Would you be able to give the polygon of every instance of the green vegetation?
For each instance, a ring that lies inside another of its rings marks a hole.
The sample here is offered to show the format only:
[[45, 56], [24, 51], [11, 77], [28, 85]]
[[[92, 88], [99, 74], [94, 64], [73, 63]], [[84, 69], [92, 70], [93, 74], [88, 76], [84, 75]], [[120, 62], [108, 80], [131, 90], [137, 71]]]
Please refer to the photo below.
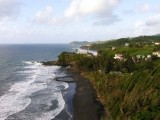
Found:
[[98, 50], [100, 50], [112, 47], [120, 47], [125, 45], [125, 43], [128, 43], [129, 45], [129, 47], [139, 48], [146, 45], [146, 46], [150, 45], [148, 46], [152, 45], [152, 42], [160, 42], [160, 36], [139, 36], [141, 37], [129, 38], [123, 38], [115, 40], [104, 42], [106, 43], [92, 44], [93, 45], [89, 48], [91, 49]]
[[93, 83], [98, 92], [103, 99], [105, 107], [108, 109], [113, 119], [124, 120], [124, 119], [139, 120], [159, 120], [160, 118], [160, 88], [159, 90], [160, 82], [160, 69], [159, 67], [152, 71], [149, 70], [145, 71], [140, 71], [136, 72], [131, 75], [127, 75], [121, 74], [122, 75], [115, 74], [111, 74], [105, 75], [107, 74], [101, 74], [97, 72], [93, 72], [88, 75], [88, 77]]
[[[154, 45], [154, 43], [159, 41], [159, 36], [155, 36], [149, 37], [145, 36], [143, 37], [133, 38], [132, 40], [128, 40], [128, 38], [112, 41], [102, 44], [94, 45], [91, 47], [97, 47], [99, 51], [97, 56], [88, 55], [72, 53], [64, 52], [59, 56], [57, 63], [64, 66], [69, 65], [73, 66], [82, 71], [84, 76], [88, 78], [96, 89], [101, 101], [105, 105], [106, 115], [101, 119], [108, 120], [112, 119], [115, 120], [160, 120], [160, 59], [156, 56], [151, 54], [154, 51], [160, 50], [160, 45]], [[119, 53], [123, 55], [122, 59], [114, 59], [115, 54]], [[129, 42], [129, 46], [124, 46], [125, 42]], [[111, 49], [112, 45], [116, 46], [116, 49]], [[151, 55], [148, 58], [147, 55]]]
[[89, 42], [85, 41], [80, 42], [78, 41], [74, 41], [69, 44], [78, 45], [84, 45], [91, 44]]

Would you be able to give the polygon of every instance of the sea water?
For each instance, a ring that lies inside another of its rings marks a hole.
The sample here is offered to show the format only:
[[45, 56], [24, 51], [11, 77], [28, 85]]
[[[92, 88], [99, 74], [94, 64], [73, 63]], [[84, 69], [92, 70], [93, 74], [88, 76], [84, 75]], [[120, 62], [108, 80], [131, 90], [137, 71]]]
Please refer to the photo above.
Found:
[[57, 45], [0, 45], [0, 120], [44, 120], [59, 119], [63, 120], [65, 115], [65, 119], [68, 120], [72, 119], [72, 98], [74, 93], [75, 85], [62, 82], [55, 81], [55, 77], [58, 75], [65, 76], [65, 72], [61, 68], [60, 66], [44, 66], [39, 62], [41, 61], [56, 60], [59, 54], [64, 51], [71, 51], [71, 46], [66, 44], [62, 45], [55, 44]]

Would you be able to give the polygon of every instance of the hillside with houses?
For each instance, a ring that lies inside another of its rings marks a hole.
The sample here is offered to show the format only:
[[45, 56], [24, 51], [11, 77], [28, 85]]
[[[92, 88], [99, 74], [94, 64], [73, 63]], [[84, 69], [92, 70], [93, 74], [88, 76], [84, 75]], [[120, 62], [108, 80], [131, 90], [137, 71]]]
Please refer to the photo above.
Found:
[[[97, 44], [93, 44], [88, 47], [87, 48], [86, 52], [79, 52], [77, 51], [72, 53], [64, 52], [59, 56], [58, 63], [64, 66], [68, 66], [69, 65], [74, 68], [80, 70], [80, 71], [84, 77], [88, 78], [94, 87], [97, 92], [99, 99], [103, 104], [105, 109], [105, 113], [102, 119], [107, 120], [160, 120], [160, 36], [142, 36], [134, 38], [124, 38]], [[97, 54], [95, 55], [88, 51], [93, 51], [97, 51]], [[81, 48], [86, 48], [85, 46]]]
[[[82, 46], [84, 49], [97, 51], [97, 55], [103, 56], [105, 60], [105, 58], [110, 59], [115, 59], [110, 61], [114, 61], [113, 63], [118, 62], [120, 63], [128, 61], [129, 58], [134, 64], [140, 65], [140, 63], [145, 63], [150, 64], [148, 63], [155, 64], [159, 64], [160, 52], [160, 36], [158, 35], [154, 35], [156, 36], [141, 36], [133, 38], [123, 38], [115, 40], [107, 41], [103, 43], [100, 43], [92, 44], [89, 46]], [[113, 64], [112, 66], [114, 66]]]

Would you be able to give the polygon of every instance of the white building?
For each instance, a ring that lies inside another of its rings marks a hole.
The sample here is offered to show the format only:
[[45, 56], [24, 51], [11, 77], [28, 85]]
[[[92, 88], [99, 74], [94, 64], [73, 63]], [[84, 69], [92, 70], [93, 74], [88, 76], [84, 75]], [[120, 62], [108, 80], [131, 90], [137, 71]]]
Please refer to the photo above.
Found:
[[160, 43], [159, 42], [157, 42], [153, 44], [157, 45], [160, 45]]
[[123, 60], [123, 55], [121, 54], [115, 54], [115, 55], [114, 59], [121, 60]]
[[151, 58], [151, 55], [147, 55], [147, 58]]
[[128, 47], [129, 45], [129, 43], [125, 43], [125, 46]]
[[159, 51], [157, 52], [152, 52], [152, 54], [158, 57], [160, 57], [160, 52]]
[[81, 54], [91, 54], [95, 56], [99, 55], [98, 54], [98, 52], [96, 51], [87, 50], [79, 48], [76, 50], [76, 53]]
[[141, 57], [141, 55], [136, 55], [136, 56], [139, 60]]
[[110, 49], [115, 50], [116, 50], [116, 47], [113, 47]]

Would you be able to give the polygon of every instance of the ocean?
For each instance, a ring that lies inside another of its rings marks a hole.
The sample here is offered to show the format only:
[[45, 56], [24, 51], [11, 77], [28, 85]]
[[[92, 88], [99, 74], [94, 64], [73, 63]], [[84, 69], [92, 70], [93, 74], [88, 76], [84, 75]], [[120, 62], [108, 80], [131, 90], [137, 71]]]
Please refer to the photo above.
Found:
[[65, 76], [66, 72], [59, 66], [43, 66], [39, 61], [45, 61], [56, 60], [59, 54], [64, 51], [71, 51], [72, 46], [68, 44], [47, 44], [45, 45], [0, 45], [0, 120], [59, 120], [72, 120], [73, 113], [72, 100], [73, 96], [75, 92], [75, 83], [69, 83], [55, 81], [56, 76]]

